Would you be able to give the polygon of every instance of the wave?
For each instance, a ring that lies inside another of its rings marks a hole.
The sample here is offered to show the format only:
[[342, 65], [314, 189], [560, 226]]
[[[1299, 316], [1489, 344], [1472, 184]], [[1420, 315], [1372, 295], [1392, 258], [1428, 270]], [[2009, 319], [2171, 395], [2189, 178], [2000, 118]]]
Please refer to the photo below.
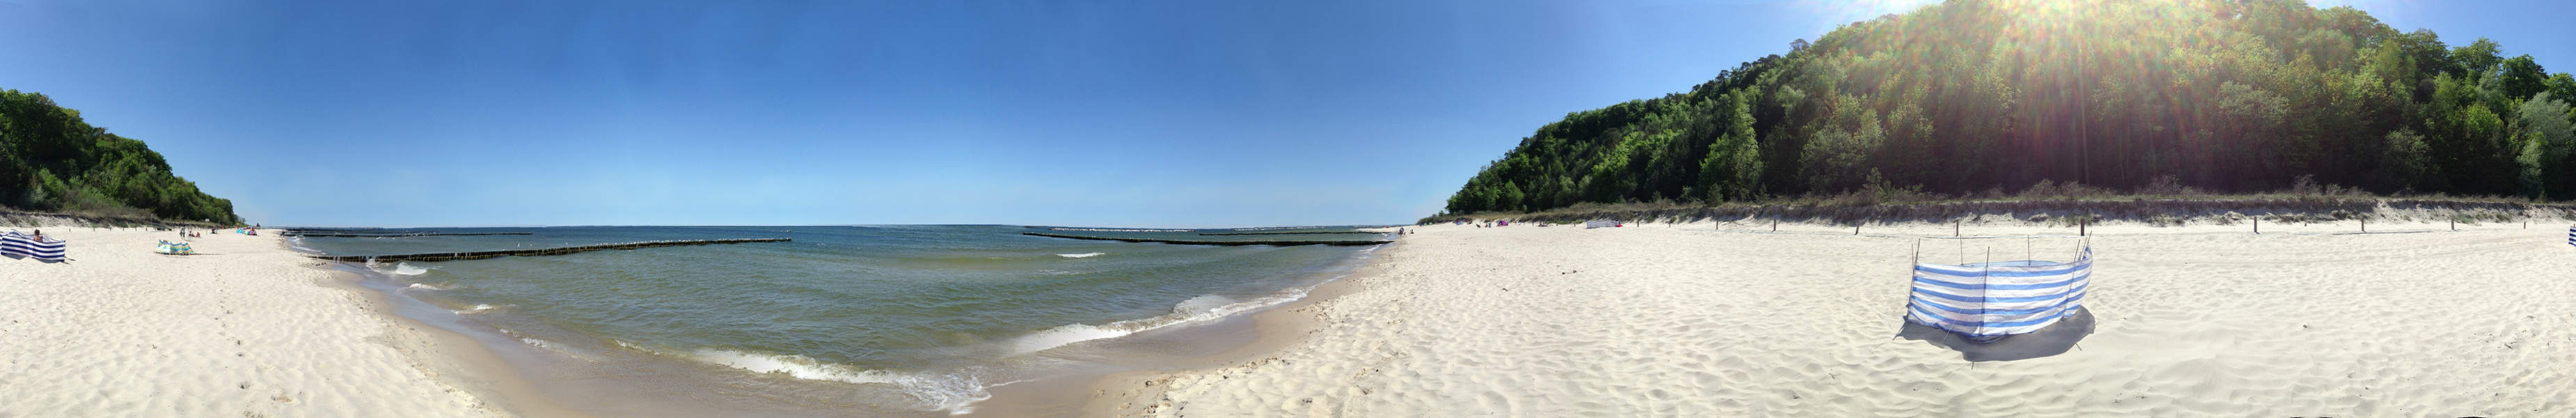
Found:
[[1280, 305], [1306, 297], [1308, 290], [1301, 288], [1267, 296], [1240, 301], [1217, 295], [1202, 295], [1177, 303], [1169, 314], [1146, 318], [1113, 322], [1099, 325], [1076, 323], [1059, 326], [1019, 337], [1011, 342], [1013, 354], [1028, 354], [1079, 342], [1119, 337], [1154, 329], [1220, 318], [1254, 310]]
[[576, 359], [588, 361], [596, 361], [596, 357], [577, 349], [551, 341], [520, 333], [508, 328], [497, 328], [493, 328], [505, 336], [515, 338], [525, 344], [538, 349], [552, 352]]
[[412, 265], [407, 262], [399, 262], [389, 269], [384, 271], [391, 274], [405, 276], [414, 276], [422, 274], [430, 271], [426, 268]]
[[1085, 258], [1098, 256], [1107, 254], [1102, 252], [1090, 252], [1088, 253], [1058, 254], [1054, 254], [1057, 256], [1067, 258]]
[[363, 263], [366, 268], [377, 272], [391, 275], [414, 276], [426, 273], [430, 269], [412, 265], [407, 262], [400, 262], [390, 265], [382, 263], [372, 259], [370, 259]]
[[445, 290], [445, 288], [438, 287], [423, 283], [414, 283], [402, 288], [408, 290], [416, 289], [423, 290]]
[[[799, 379], [864, 384], [889, 384], [902, 388], [905, 394], [921, 402], [923, 408], [960, 414], [971, 412], [971, 404], [991, 397], [979, 374], [968, 371], [947, 374], [925, 375], [858, 369], [843, 365], [821, 361], [802, 355], [763, 354], [721, 349], [702, 349], [691, 352], [687, 357], [713, 364], [760, 373], [777, 374]], [[619, 341], [620, 346], [637, 349], [642, 348]]]
[[471, 314], [485, 312], [497, 307], [487, 304], [478, 304], [466, 309], [452, 311], [458, 314]]
[[322, 254], [322, 252], [316, 249], [303, 245], [302, 237], [298, 236], [289, 238], [290, 249], [296, 251], [308, 254]]

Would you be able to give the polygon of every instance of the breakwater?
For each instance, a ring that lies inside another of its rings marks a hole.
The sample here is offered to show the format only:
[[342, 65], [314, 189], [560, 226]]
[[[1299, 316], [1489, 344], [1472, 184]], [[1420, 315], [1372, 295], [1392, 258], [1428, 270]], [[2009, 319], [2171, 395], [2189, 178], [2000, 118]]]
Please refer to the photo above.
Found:
[[768, 242], [788, 242], [790, 238], [748, 238], [742, 239], [676, 240], [634, 242], [533, 249], [496, 250], [488, 251], [436, 253], [376, 255], [313, 255], [308, 257], [336, 261], [351, 262], [440, 261], [483, 259], [510, 256], [529, 256], [558, 255], [592, 251], [659, 247]]

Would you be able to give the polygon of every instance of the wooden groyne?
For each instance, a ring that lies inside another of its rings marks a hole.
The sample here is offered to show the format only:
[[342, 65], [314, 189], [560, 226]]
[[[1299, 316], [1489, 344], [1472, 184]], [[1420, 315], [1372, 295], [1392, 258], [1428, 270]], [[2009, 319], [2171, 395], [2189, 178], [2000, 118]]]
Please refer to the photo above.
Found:
[[1356, 231], [1310, 231], [1306, 232], [1244, 232], [1222, 233], [1198, 233], [1198, 235], [1211, 236], [1259, 235], [1298, 235], [1321, 234], [1383, 234], [1378, 232]]
[[430, 236], [470, 236], [493, 235], [534, 235], [530, 232], [484, 232], [462, 233], [433, 232], [393, 233], [323, 232], [286, 231], [280, 234], [286, 236], [323, 237], [407, 237]]
[[443, 261], [480, 259], [510, 256], [527, 256], [558, 255], [592, 251], [629, 249], [657, 247], [769, 242], [788, 242], [790, 238], [746, 238], [740, 239], [679, 240], [634, 242], [537, 249], [500, 250], [488, 251], [384, 255], [311, 255], [307, 257], [336, 261], [353, 262], [377, 261], [381, 262], [404, 261]]
[[1215, 241], [1144, 238], [1125, 238], [1071, 235], [1030, 232], [1023, 232], [1022, 235], [1074, 239], [1118, 241], [1124, 242], [1230, 246], [1261, 245], [1284, 246], [1309, 245], [1358, 246], [1384, 244], [1394, 242], [1390, 240], [1291, 240], [1269, 241]]

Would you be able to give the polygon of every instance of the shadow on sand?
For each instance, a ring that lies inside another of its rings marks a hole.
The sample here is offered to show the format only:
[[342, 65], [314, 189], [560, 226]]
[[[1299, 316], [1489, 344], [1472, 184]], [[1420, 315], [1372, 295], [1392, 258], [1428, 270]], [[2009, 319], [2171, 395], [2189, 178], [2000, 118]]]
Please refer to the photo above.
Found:
[[2094, 331], [2095, 320], [2087, 308], [2078, 308], [2077, 312], [2065, 317], [2058, 322], [2033, 333], [2009, 336], [1998, 340], [1981, 344], [1941, 329], [1905, 321], [1898, 336], [1906, 339], [1923, 341], [1960, 352], [1966, 361], [2010, 361], [2051, 356], [2064, 353]]

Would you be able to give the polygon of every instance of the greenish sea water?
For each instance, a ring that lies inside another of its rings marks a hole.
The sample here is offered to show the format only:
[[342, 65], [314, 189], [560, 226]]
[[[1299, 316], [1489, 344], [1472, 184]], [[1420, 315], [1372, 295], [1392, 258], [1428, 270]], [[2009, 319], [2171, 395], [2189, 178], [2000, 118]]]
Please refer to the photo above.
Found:
[[988, 225], [913, 226], [429, 228], [384, 230], [388, 232], [530, 232], [526, 235], [294, 238], [297, 249], [336, 255], [372, 255], [550, 247], [650, 240], [785, 237], [791, 242], [648, 248], [559, 255], [436, 262], [369, 263], [362, 269], [391, 294], [446, 310], [449, 318], [569, 364], [597, 370], [576, 379], [660, 379], [676, 382], [647, 392], [708, 393], [706, 403], [772, 398], [792, 405], [770, 413], [849, 405], [917, 411], [960, 411], [989, 396], [985, 389], [1071, 367], [1065, 357], [1038, 354], [1146, 331], [1205, 322], [1294, 301], [1313, 286], [1344, 273], [1375, 246], [1202, 246], [1075, 240], [1020, 235], [1030, 231], [1087, 235], [1225, 240], [1384, 239], [1375, 233], [1214, 235], [1247, 232], [1349, 232], [1353, 227], [1199, 230], [1031, 227]]

